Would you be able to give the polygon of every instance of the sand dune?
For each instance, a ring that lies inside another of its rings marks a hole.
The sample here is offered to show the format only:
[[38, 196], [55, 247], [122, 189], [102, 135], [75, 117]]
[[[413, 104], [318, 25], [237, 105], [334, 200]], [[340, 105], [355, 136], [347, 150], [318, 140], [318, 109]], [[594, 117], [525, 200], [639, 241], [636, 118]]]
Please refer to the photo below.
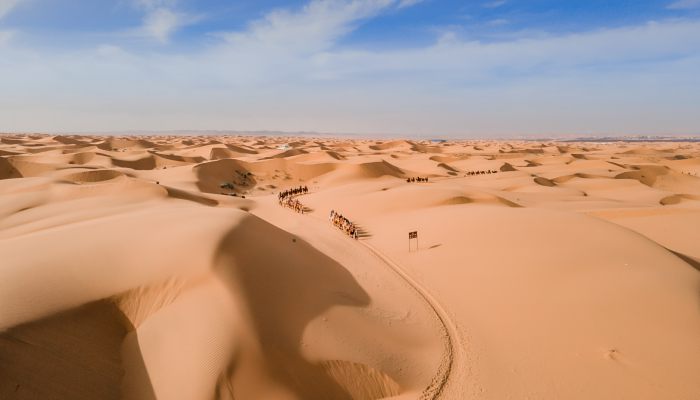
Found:
[[397, 141], [392, 141], [375, 144], [368, 146], [370, 150], [385, 150], [401, 148], [408, 149], [412, 148], [415, 145], [409, 141], [403, 140], [395, 140]]
[[23, 175], [17, 170], [11, 161], [4, 157], [0, 159], [0, 179], [19, 178]]
[[500, 171], [503, 172], [515, 171], [518, 170], [509, 163], [505, 163], [500, 167]]
[[[437, 144], [429, 141], [253, 136], [63, 136], [33, 134], [0, 136], [0, 399], [363, 399], [698, 399], [700, 316], [697, 309], [700, 283], [700, 146], [695, 143], [659, 144], [455, 141]], [[300, 215], [277, 204], [277, 192], [304, 184], [311, 191], [299, 198], [307, 212]], [[361, 235], [354, 241], [327, 222], [332, 209], [354, 221]], [[408, 177], [429, 177], [428, 182], [406, 182]], [[408, 242], [409, 231], [418, 231], [418, 240]], [[473, 176], [470, 171], [497, 171]]]
[[125, 176], [118, 171], [112, 170], [92, 170], [88, 171], [76, 172], [66, 175], [62, 178], [74, 183], [93, 183], [111, 180], [117, 178]]
[[303, 150], [304, 149], [293, 149], [285, 151], [284, 151], [276, 155], [264, 158], [263, 159], [284, 158], [300, 155], [304, 154], [308, 154], [308, 152]]

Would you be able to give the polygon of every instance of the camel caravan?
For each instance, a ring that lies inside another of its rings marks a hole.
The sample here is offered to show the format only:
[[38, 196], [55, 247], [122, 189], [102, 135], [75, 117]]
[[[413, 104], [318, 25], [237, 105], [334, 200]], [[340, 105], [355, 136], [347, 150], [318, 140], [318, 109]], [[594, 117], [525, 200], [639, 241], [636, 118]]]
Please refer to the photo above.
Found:
[[469, 171], [464, 175], [467, 176], [479, 175], [490, 174], [494, 174], [499, 172], [496, 170], [479, 170], [477, 171]]
[[421, 177], [409, 177], [411, 178], [407, 178], [406, 181], [407, 183], [422, 182], [428, 182], [428, 177], [423, 178]]
[[295, 196], [308, 193], [308, 186], [299, 186], [298, 188], [294, 188], [283, 191], [278, 194], [278, 201], [279, 205], [284, 207], [289, 208], [298, 213], [304, 214], [305, 207], [300, 201], [295, 198]]
[[306, 186], [298, 186], [300, 187], [288, 189], [279, 193], [278, 196], [279, 200], [281, 200], [286, 198], [308, 193], [308, 187]]
[[358, 228], [348, 219], [341, 214], [331, 210], [329, 216], [329, 220], [334, 226], [342, 231], [347, 235], [357, 240], [358, 238]]

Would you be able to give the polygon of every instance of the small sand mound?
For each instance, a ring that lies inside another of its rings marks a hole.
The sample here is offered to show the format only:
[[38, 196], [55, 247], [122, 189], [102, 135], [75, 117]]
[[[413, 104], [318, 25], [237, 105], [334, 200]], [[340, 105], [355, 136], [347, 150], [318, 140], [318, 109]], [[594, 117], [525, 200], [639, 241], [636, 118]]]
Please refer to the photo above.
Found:
[[458, 196], [447, 199], [440, 203], [440, 205], [452, 205], [467, 204], [472, 203], [475, 201], [474, 200], [468, 197], [464, 196]]
[[364, 163], [359, 165], [359, 169], [364, 177], [378, 177], [388, 175], [398, 177], [404, 176], [404, 171], [392, 164], [383, 160], [378, 162], [372, 162]]
[[505, 163], [500, 167], [500, 171], [502, 172], [517, 171], [517, 169], [513, 167], [514, 166], [509, 163]]
[[307, 145], [307, 142], [305, 141], [295, 141], [288, 143], [288, 145], [293, 148], [296, 148], [301, 147]]
[[77, 153], [73, 154], [71, 160], [68, 162], [74, 164], [83, 165], [88, 163], [94, 159], [96, 155], [94, 152], [80, 152], [82, 153]]
[[270, 157], [262, 158], [262, 160], [272, 159], [279, 158], [284, 158], [291, 157], [304, 154], [308, 154], [308, 152], [302, 149], [291, 149], [289, 150], [288, 150]]
[[0, 143], [9, 144], [24, 144], [26, 141], [26, 139], [22, 139], [7, 137], [0, 137]]
[[502, 204], [503, 204], [509, 207], [515, 208], [519, 208], [523, 207], [523, 206], [517, 203], [502, 197], [496, 196], [496, 200]]
[[122, 149], [144, 149], [151, 148], [155, 147], [155, 144], [146, 140], [140, 139], [115, 138], [111, 138], [97, 145], [98, 148], [103, 150], [112, 151]]
[[22, 178], [22, 175], [7, 158], [0, 158], [0, 179]]
[[228, 158], [234, 158], [236, 155], [236, 153], [226, 148], [215, 147], [210, 150], [209, 160], [216, 160]]
[[53, 140], [59, 143], [71, 145], [89, 145], [89, 143], [84, 141], [85, 140], [76, 139], [75, 137], [71, 136], [54, 136]]
[[152, 153], [144, 157], [138, 158], [118, 158], [107, 155], [107, 156], [112, 158], [112, 165], [123, 168], [128, 168], [136, 170], [150, 170], [162, 168], [182, 166], [205, 161], [205, 159], [200, 157], [193, 157], [191, 161], [181, 161], [188, 158], [185, 157], [170, 155], [165, 156], [158, 154]]
[[660, 199], [659, 203], [662, 205], [673, 205], [681, 203], [681, 202], [683, 198], [681, 195], [671, 195]]
[[327, 154], [331, 157], [337, 160], [342, 160], [346, 159], [344, 156], [334, 151], [326, 151], [326, 155]]
[[421, 153], [440, 153], [444, 152], [442, 147], [426, 145], [417, 143], [416, 143], [411, 146], [411, 150]]
[[576, 178], [591, 179], [610, 179], [610, 177], [602, 175], [597, 175], [582, 173], [576, 173], [574, 174], [559, 176], [550, 180], [556, 184], [565, 183], [572, 179]]
[[257, 181], [252, 172], [252, 163], [248, 163], [233, 159], [221, 159], [207, 162], [194, 166], [193, 169], [198, 178], [197, 185], [202, 192], [218, 194], [222, 192], [221, 185], [227, 183], [233, 184], [233, 192], [240, 193], [256, 186]]
[[154, 156], [150, 155], [148, 156], [132, 160], [128, 159], [124, 159], [112, 158], [112, 164], [117, 167], [126, 168], [137, 170], [152, 170], [156, 168], [156, 161]]
[[669, 196], [660, 199], [659, 203], [664, 206], [669, 205], [674, 205], [682, 203], [684, 201], [690, 200], [695, 201], [700, 201], [700, 196], [691, 195], [687, 194], [677, 194]]
[[628, 150], [620, 153], [618, 154], [633, 155], [654, 155], [663, 154], [674, 151], [672, 150], [667, 150], [657, 149], [645, 147], [640, 147], [634, 149]]
[[370, 145], [369, 148], [372, 150], [378, 150], [378, 151], [391, 149], [403, 146], [409, 148], [414, 145], [413, 144], [407, 141], [403, 140], [395, 140], [397, 141], [392, 141], [388, 142], [380, 143], [374, 145]]
[[217, 160], [230, 158], [234, 158], [249, 153], [242, 153], [236, 152], [227, 148], [221, 148], [217, 147], [211, 149], [209, 159], [212, 160]]
[[84, 171], [70, 174], [63, 177], [63, 179], [71, 182], [78, 183], [94, 183], [112, 180], [113, 179], [124, 176], [121, 172], [113, 170], [93, 170], [91, 171]]
[[508, 151], [502, 151], [503, 153], [514, 154], [544, 154], [544, 149], [540, 148], [527, 148], [525, 149], [515, 149]]
[[552, 187], [556, 186], [556, 183], [553, 181], [549, 179], [542, 177], [535, 177], [534, 180], [534, 182], [538, 184], [543, 186]]
[[634, 179], [647, 186], [653, 186], [656, 182], [659, 176], [666, 175], [670, 171], [668, 167], [664, 166], [648, 165], [650, 166], [632, 166], [636, 170], [621, 173], [615, 176], [616, 179]]
[[190, 163], [188, 164], [196, 163], [200, 163], [208, 160], [204, 157], [198, 156], [191, 157], [172, 154], [167, 154], [155, 152], [150, 152], [157, 157], [160, 157], [166, 160], [175, 161], [181, 163]]
[[436, 162], [443, 163], [449, 163], [467, 159], [470, 157], [468, 156], [460, 156], [462, 157], [454, 156], [431, 156], [429, 159]]
[[439, 167], [444, 169], [450, 172], [458, 172], [459, 170], [445, 163], [439, 163], [438, 166]]
[[16, 151], [12, 151], [4, 150], [0, 149], [0, 156], [11, 156], [25, 154], [22, 152]]
[[31, 156], [14, 156], [7, 159], [13, 168], [14, 167], [22, 177], [32, 177], [41, 175], [56, 170], [58, 166], [54, 163], [45, 163], [33, 161], [32, 160]]

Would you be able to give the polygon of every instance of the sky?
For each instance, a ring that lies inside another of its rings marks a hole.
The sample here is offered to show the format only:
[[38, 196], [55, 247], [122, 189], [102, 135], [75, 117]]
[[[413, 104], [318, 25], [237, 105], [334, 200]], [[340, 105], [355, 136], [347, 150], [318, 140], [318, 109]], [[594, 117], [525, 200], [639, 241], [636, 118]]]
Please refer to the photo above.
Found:
[[487, 137], [622, 135], [700, 135], [700, 0], [564, 0], [255, 0], [0, 0], [0, 132], [104, 132], [192, 130], [278, 131], [420, 136]]

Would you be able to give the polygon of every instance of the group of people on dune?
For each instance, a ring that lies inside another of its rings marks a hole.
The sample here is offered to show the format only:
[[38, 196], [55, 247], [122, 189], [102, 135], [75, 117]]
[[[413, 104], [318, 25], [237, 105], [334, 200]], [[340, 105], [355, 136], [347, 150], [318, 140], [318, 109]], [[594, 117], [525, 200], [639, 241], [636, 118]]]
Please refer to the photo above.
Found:
[[407, 183], [420, 182], [428, 182], [428, 177], [423, 178], [421, 177], [411, 177], [406, 179]]
[[331, 210], [329, 217], [329, 221], [336, 227], [352, 238], [357, 239], [359, 234], [358, 229], [352, 222], [341, 214]]
[[468, 171], [465, 176], [479, 175], [496, 173], [499, 171], [495, 170], [479, 170], [477, 171]]
[[281, 206], [289, 208], [296, 212], [303, 214], [305, 208], [303, 204], [293, 196], [295, 196], [308, 193], [308, 186], [299, 186], [298, 188], [294, 188], [283, 191], [278, 194], [278, 201]]
[[286, 198], [294, 196], [308, 193], [308, 187], [306, 186], [299, 186], [299, 187], [288, 189], [283, 191], [278, 194], [278, 198], [280, 201]]
[[298, 213], [304, 214], [304, 207], [302, 203], [298, 200], [292, 197], [286, 197], [288, 198], [280, 199], [279, 203], [281, 206], [289, 208]]

